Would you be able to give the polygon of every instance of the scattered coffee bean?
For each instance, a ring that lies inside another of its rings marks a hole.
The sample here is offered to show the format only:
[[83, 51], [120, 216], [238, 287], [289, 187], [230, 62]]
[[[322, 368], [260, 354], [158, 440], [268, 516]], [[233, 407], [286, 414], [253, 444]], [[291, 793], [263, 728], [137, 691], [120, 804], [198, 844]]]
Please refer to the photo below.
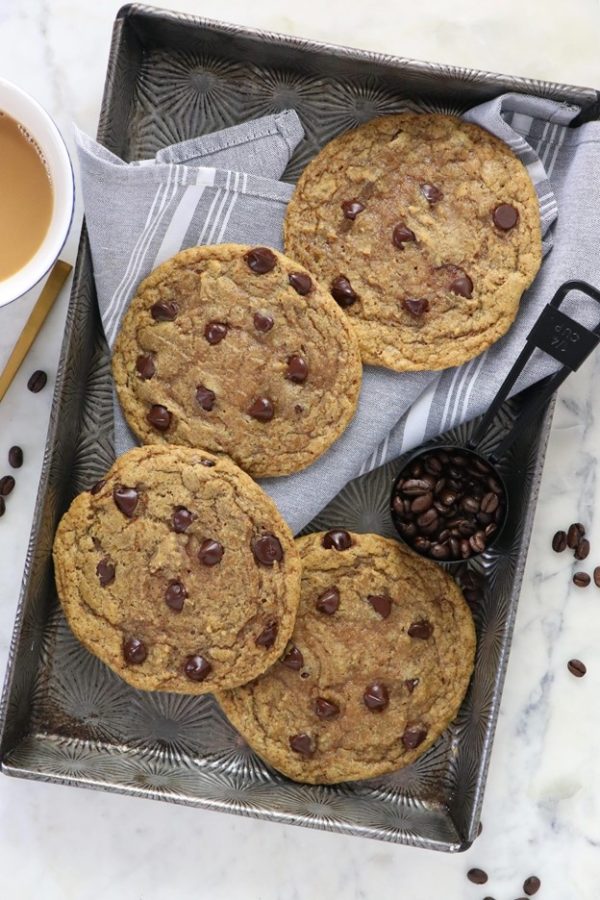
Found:
[[573, 576], [572, 580], [575, 585], [579, 587], [586, 587], [589, 585], [591, 580], [589, 574], [582, 572], [576, 572]]
[[567, 545], [567, 536], [565, 531], [559, 530], [554, 535], [552, 542], [552, 549], [558, 553], [562, 552], [566, 549]]
[[586, 559], [589, 554], [590, 550], [590, 545], [589, 541], [585, 538], [581, 538], [575, 550], [574, 557], [578, 560], [582, 560]]
[[0, 497], [0, 518], [3, 514], [4, 515], [6, 507], [4, 499], [1, 495]]
[[593, 575], [594, 582], [597, 587], [600, 587], [600, 566], [598, 566], [594, 568]]
[[585, 664], [581, 661], [577, 659], [571, 659], [567, 664], [569, 672], [576, 677], [581, 678], [586, 674], [587, 670]]
[[11, 493], [15, 486], [15, 478], [9, 475], [7, 475], [0, 478], [0, 496], [5, 497]]
[[569, 527], [567, 534], [567, 546], [571, 549], [575, 549], [581, 539], [585, 534], [585, 527], [580, 523], [572, 523]]
[[47, 382], [47, 374], [41, 370], [36, 370], [30, 377], [27, 383], [28, 390], [33, 393], [38, 393], [44, 388]]
[[488, 877], [487, 873], [483, 870], [479, 868], [471, 868], [467, 873], [467, 878], [473, 883], [479, 885], [483, 885], [488, 881]]
[[18, 446], [14, 446], [10, 448], [8, 455], [8, 459], [9, 465], [13, 468], [20, 468], [23, 464], [23, 450]]
[[529, 876], [525, 881], [523, 885], [523, 889], [524, 893], [528, 896], [532, 896], [538, 891], [541, 886], [541, 880], [536, 876]]

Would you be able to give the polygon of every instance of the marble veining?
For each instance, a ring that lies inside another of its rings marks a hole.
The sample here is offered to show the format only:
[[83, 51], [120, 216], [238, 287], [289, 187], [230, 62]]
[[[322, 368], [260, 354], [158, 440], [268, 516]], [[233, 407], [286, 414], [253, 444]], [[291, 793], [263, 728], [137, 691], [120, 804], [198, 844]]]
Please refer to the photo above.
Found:
[[[595, 513], [600, 497], [597, 470], [600, 422], [595, 403], [600, 356], [596, 355], [564, 385], [557, 404], [484, 802], [482, 835], [465, 855], [452, 856], [149, 801], [4, 778], [0, 782], [0, 896], [23, 900], [43, 895], [46, 900], [170, 898], [190, 892], [207, 900], [328, 900], [332, 898], [411, 898], [415, 900], [517, 900], [525, 877], [535, 873], [542, 879], [541, 900], [596, 900], [600, 894], [600, 721], [596, 711], [600, 680], [597, 646], [600, 632], [600, 591], [593, 586], [582, 590], [572, 585], [573, 556], [554, 554], [549, 547], [553, 531], [577, 519], [586, 525], [592, 546], [590, 558], [576, 567], [589, 573], [600, 560], [600, 516]], [[410, 56], [594, 86], [600, 84], [597, 42], [600, 8], [596, 0], [574, 0], [569, 4], [484, 0], [435, 0], [410, 7], [383, 0], [375, 7], [333, 0], [326, 4], [263, 0], [166, 1], [163, 5], [231, 21]], [[119, 4], [110, 0], [0, 0], [0, 73], [33, 93], [51, 112], [70, 140], [71, 121], [95, 133], [112, 21]], [[26, 459], [0, 524], [0, 668], [4, 667], [35, 499], [68, 294], [67, 285], [12, 388], [0, 406], [0, 461], [14, 442], [24, 447]], [[0, 311], [0, 363], [2, 367], [36, 297], [36, 292]], [[35, 396], [24, 389], [28, 377], [36, 367], [49, 371], [47, 388]], [[80, 208], [63, 256], [74, 262], [81, 218]], [[476, 865], [491, 875], [485, 887], [469, 884], [464, 873]], [[585, 679], [575, 679], [565, 663], [576, 656], [589, 667]]]

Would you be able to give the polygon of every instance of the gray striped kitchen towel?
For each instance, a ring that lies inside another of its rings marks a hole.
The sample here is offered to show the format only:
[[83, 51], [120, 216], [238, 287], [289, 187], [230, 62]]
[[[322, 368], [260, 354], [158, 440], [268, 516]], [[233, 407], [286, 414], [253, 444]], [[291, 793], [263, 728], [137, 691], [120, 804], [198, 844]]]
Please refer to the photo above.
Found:
[[[575, 128], [569, 126], [579, 111], [577, 107], [526, 95], [506, 94], [469, 111], [465, 116], [505, 140], [527, 167], [538, 193], [545, 260], [537, 279], [523, 298], [519, 314], [510, 332], [487, 352], [460, 367], [442, 372], [401, 373], [365, 366], [359, 409], [347, 431], [322, 457], [302, 473], [261, 482], [295, 532], [303, 528], [348, 481], [461, 422], [477, 416], [487, 408], [522, 347], [531, 326], [558, 286], [567, 279], [579, 278], [600, 286], [600, 267], [597, 250], [600, 233], [600, 122], [591, 122]], [[100, 307], [107, 338], [112, 346], [121, 317], [140, 280], [162, 261], [184, 247], [211, 242], [243, 242], [282, 246], [282, 220], [293, 188], [277, 181], [302, 133], [296, 114], [290, 111], [167, 148], [151, 162], [126, 164], [81, 133], [77, 135], [85, 209]], [[562, 308], [591, 328], [598, 323], [598, 306], [581, 295], [573, 295]], [[541, 354], [535, 356], [514, 390], [520, 390], [551, 373], [558, 365]], [[115, 415], [115, 449], [118, 454], [134, 444], [117, 407]]]

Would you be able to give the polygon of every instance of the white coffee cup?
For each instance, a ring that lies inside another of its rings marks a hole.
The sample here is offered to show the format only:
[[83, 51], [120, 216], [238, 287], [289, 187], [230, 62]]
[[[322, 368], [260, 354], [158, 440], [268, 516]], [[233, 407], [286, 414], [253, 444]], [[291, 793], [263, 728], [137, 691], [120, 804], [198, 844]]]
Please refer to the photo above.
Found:
[[0, 308], [21, 296], [37, 284], [49, 270], [58, 257], [68, 234], [73, 215], [75, 191], [72, 166], [65, 143], [55, 123], [37, 101], [12, 83], [0, 78], [0, 109], [24, 126], [41, 150], [49, 170], [53, 189], [53, 210], [47, 233], [38, 249], [22, 268], [9, 277], [0, 281]]

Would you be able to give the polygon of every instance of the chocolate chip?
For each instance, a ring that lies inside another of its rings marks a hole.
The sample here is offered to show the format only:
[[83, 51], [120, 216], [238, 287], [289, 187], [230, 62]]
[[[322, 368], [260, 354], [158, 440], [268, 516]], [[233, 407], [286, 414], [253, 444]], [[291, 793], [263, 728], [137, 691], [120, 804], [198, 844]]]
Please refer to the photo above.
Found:
[[278, 623], [274, 621], [267, 624], [263, 630], [255, 640], [255, 645], [270, 649], [275, 643], [278, 632]]
[[350, 282], [346, 276], [341, 275], [332, 281], [330, 288], [331, 295], [342, 308], [346, 308], [354, 304], [358, 296], [351, 286]]
[[142, 354], [137, 357], [136, 364], [136, 369], [141, 378], [145, 380], [151, 379], [155, 374], [155, 365], [153, 356], [150, 354]]
[[412, 750], [421, 744], [427, 736], [427, 729], [423, 726], [419, 724], [413, 724], [407, 726], [402, 737], [402, 741], [406, 749]]
[[590, 549], [590, 545], [589, 541], [585, 538], [581, 538], [575, 550], [574, 555], [575, 559], [580, 561], [585, 559], [589, 555]]
[[500, 204], [493, 209], [492, 216], [494, 225], [501, 230], [507, 231], [513, 228], [519, 220], [519, 214], [516, 208], [509, 204]]
[[335, 587], [331, 587], [318, 596], [315, 604], [317, 609], [324, 614], [331, 615], [335, 613], [339, 607], [340, 599], [339, 590]]
[[404, 298], [402, 304], [405, 310], [411, 315], [416, 318], [420, 317], [429, 310], [429, 301], [425, 298]]
[[586, 674], [587, 670], [585, 664], [581, 661], [577, 659], [571, 659], [567, 664], [569, 672], [578, 678], [582, 677]]
[[278, 538], [274, 535], [270, 533], [266, 533], [252, 540], [252, 552], [257, 562], [266, 566], [271, 566], [276, 562], [280, 562], [283, 558], [284, 554], [282, 546]]
[[268, 314], [260, 312], [256, 312], [253, 318], [254, 327], [261, 333], [268, 333], [273, 328], [274, 322], [273, 318]]
[[399, 249], [404, 249], [404, 243], [408, 242], [412, 242], [416, 240], [414, 232], [403, 223], [398, 223], [394, 228], [392, 234], [392, 243]]
[[216, 396], [214, 392], [203, 385], [199, 384], [196, 390], [196, 400], [202, 409], [208, 412], [212, 411], [215, 402]]
[[478, 868], [471, 868], [467, 873], [467, 878], [473, 883], [479, 885], [483, 885], [488, 881], [488, 877], [487, 873], [483, 870]]
[[289, 380], [295, 383], [303, 383], [306, 379], [308, 375], [308, 366], [304, 358], [296, 354], [289, 357], [287, 361], [287, 369], [285, 377]]
[[421, 620], [411, 624], [408, 629], [408, 635], [413, 638], [426, 640], [433, 634], [433, 627], [429, 621], [425, 620]]
[[582, 572], [575, 572], [572, 579], [574, 584], [578, 587], [587, 587], [590, 583], [591, 580], [589, 574]]
[[194, 515], [190, 510], [183, 506], [179, 506], [174, 509], [172, 520], [172, 524], [173, 530], [177, 533], [183, 533], [191, 524], [194, 519]]
[[125, 661], [131, 664], [139, 664], [144, 662], [147, 657], [147, 650], [143, 641], [135, 637], [129, 637], [123, 644], [123, 654]]
[[215, 321], [211, 321], [205, 326], [204, 335], [209, 344], [215, 345], [221, 342], [227, 334], [228, 330], [227, 324]]
[[113, 498], [115, 503], [121, 512], [129, 518], [133, 518], [139, 499], [139, 495], [136, 489], [122, 485], [117, 485], [113, 491]]
[[291, 669], [297, 671], [303, 668], [304, 662], [303, 654], [301, 652], [295, 645], [291, 645], [284, 656], [281, 660], [282, 664]]
[[440, 189], [434, 185], [429, 183], [421, 183], [420, 188], [421, 192], [430, 205], [432, 205], [440, 201], [444, 195]]
[[182, 582], [178, 580], [171, 580], [169, 583], [165, 592], [165, 602], [173, 611], [180, 612], [183, 608], [184, 602], [188, 595], [186, 590]]
[[334, 530], [331, 530], [325, 533], [322, 539], [322, 546], [326, 549], [334, 549], [338, 551], [343, 551], [349, 549], [352, 545], [352, 539], [350, 534], [345, 530], [338, 529]]
[[160, 432], [166, 432], [170, 427], [172, 419], [172, 415], [166, 407], [160, 404], [153, 404], [150, 408], [146, 417], [148, 423]]
[[370, 595], [366, 598], [370, 604], [377, 613], [384, 619], [388, 618], [390, 614], [392, 606], [392, 602], [389, 596], [383, 595]]
[[198, 560], [204, 565], [211, 567], [218, 564], [221, 560], [224, 554], [224, 549], [221, 543], [211, 538], [207, 538], [202, 543], [198, 551]]
[[317, 697], [314, 704], [314, 711], [317, 716], [322, 719], [328, 719], [337, 717], [340, 712], [340, 707], [334, 702], [322, 697]]
[[6, 497], [11, 493], [15, 486], [15, 478], [9, 475], [7, 475], [0, 478], [0, 496]]
[[314, 754], [314, 748], [312, 739], [307, 733], [299, 733], [289, 737], [289, 745], [292, 750], [297, 753], [304, 756], [309, 757]]
[[173, 321], [177, 318], [179, 311], [179, 305], [174, 301], [159, 301], [151, 306], [150, 311], [152, 318], [156, 321]]
[[200, 464], [206, 467], [213, 467], [216, 465], [216, 461], [214, 460], [209, 459], [205, 458], [200, 459]]
[[212, 670], [212, 664], [201, 655], [197, 654], [188, 656], [184, 665], [184, 672], [189, 679], [195, 682], [203, 682]]
[[382, 710], [388, 706], [389, 702], [389, 693], [385, 684], [380, 681], [374, 681], [367, 686], [363, 694], [363, 700], [368, 709], [376, 711]]
[[113, 582], [115, 578], [115, 566], [109, 558], [105, 557], [97, 563], [96, 571], [101, 587], [105, 587]]
[[597, 587], [600, 587], [600, 566], [598, 566], [594, 568], [593, 574], [593, 578], [594, 582]]
[[532, 896], [537, 893], [541, 886], [541, 880], [536, 876], [530, 876], [523, 882], [523, 889], [524, 893], [528, 896]]
[[365, 209], [364, 205], [356, 199], [342, 201], [341, 206], [345, 218], [354, 221], [358, 215]]
[[249, 251], [244, 255], [244, 259], [253, 273], [261, 275], [269, 272], [273, 270], [277, 263], [277, 258], [270, 248], [262, 247], [257, 247]]
[[464, 272], [457, 275], [451, 283], [449, 287], [449, 291], [466, 298], [471, 298], [473, 290], [473, 283], [470, 277]]
[[408, 692], [409, 692], [411, 695], [419, 683], [419, 678], [411, 678], [413, 679], [408, 679], [403, 682]]
[[23, 450], [18, 446], [14, 446], [9, 449], [8, 458], [9, 465], [13, 468], [18, 469], [23, 465]]
[[47, 374], [41, 370], [36, 370], [30, 377], [27, 383], [28, 390], [33, 393], [38, 393], [44, 388], [47, 382]]
[[299, 295], [304, 296], [310, 293], [314, 288], [313, 282], [307, 273], [299, 272], [289, 274], [288, 279], [289, 283]]
[[90, 489], [90, 494], [94, 495], [98, 494], [106, 484], [106, 479], [101, 479], [94, 484]]
[[247, 412], [249, 415], [259, 421], [266, 422], [271, 421], [274, 415], [274, 406], [271, 400], [267, 397], [259, 396], [253, 400], [252, 404], [248, 407]]

